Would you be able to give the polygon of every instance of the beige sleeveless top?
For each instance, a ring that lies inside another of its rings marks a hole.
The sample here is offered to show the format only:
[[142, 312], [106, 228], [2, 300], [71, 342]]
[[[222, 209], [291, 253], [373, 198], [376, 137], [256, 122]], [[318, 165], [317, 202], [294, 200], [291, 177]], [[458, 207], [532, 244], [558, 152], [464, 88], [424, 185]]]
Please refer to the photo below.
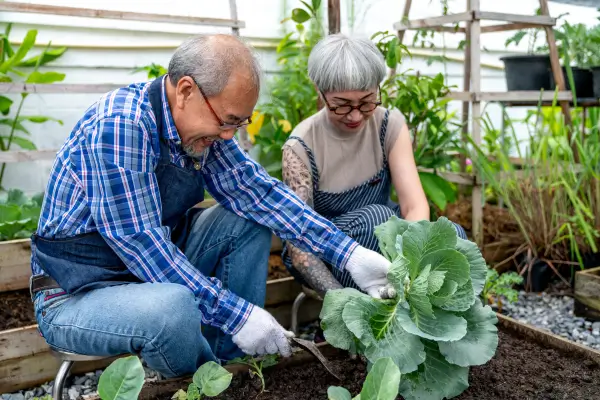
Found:
[[331, 124], [324, 108], [295, 127], [283, 148], [289, 148], [300, 157], [310, 172], [311, 168], [308, 156], [302, 145], [291, 136], [296, 136], [303, 140], [312, 151], [319, 173], [319, 191], [340, 192], [359, 185], [377, 173], [383, 166], [383, 150], [389, 161], [389, 154], [394, 145], [405, 122], [403, 115], [396, 109], [391, 109], [389, 113], [387, 131], [384, 143], [384, 149], [381, 148], [379, 136], [386, 108], [378, 107], [372, 116], [359, 131], [352, 133], [342, 132]]

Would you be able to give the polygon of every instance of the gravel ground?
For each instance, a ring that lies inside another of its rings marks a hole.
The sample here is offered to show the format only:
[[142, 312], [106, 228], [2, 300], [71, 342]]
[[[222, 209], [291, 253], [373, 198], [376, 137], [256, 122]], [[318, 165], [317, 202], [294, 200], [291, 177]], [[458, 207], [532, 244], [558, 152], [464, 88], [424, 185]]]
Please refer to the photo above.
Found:
[[561, 295], [552, 295], [545, 293], [532, 293], [520, 292], [518, 302], [511, 304], [505, 304], [502, 313], [507, 315], [521, 322], [526, 323], [551, 332], [572, 341], [600, 350], [600, 322], [589, 321], [584, 318], [574, 316], [573, 312], [574, 304], [573, 298]]
[[[91, 372], [81, 375], [70, 376], [67, 380], [63, 392], [63, 399], [74, 400], [80, 398], [84, 399], [97, 395], [97, 389], [98, 381], [103, 370], [98, 370], [94, 372]], [[4, 394], [0, 394], [0, 400], [30, 400], [36, 398], [41, 398], [52, 393], [53, 380], [37, 387], [31, 388], [14, 393]], [[308, 324], [299, 326], [299, 337], [308, 340], [313, 340], [315, 332], [317, 328], [317, 322], [313, 322]], [[147, 382], [152, 381], [161, 380], [156, 372], [144, 366]]]

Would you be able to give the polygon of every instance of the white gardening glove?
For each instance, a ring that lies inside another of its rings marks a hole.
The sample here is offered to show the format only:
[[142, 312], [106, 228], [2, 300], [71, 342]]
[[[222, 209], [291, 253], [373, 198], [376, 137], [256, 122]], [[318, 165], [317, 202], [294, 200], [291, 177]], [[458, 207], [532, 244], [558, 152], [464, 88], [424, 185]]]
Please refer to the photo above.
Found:
[[249, 355], [277, 354], [278, 353], [285, 357], [289, 357], [292, 353], [289, 338], [295, 337], [294, 333], [286, 330], [281, 326], [269, 312], [255, 305], [247, 320], [240, 330], [232, 337], [232, 341], [245, 353]]
[[391, 264], [385, 257], [378, 253], [358, 245], [351, 255], [347, 263], [345, 268], [350, 274], [359, 288], [374, 298], [392, 298], [396, 297], [396, 291], [386, 278]]

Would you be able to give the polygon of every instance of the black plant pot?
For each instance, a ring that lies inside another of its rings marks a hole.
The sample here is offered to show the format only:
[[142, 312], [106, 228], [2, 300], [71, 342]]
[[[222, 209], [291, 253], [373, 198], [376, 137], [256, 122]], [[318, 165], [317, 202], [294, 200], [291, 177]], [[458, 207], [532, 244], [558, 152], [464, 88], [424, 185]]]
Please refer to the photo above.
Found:
[[597, 67], [592, 67], [591, 70], [593, 78], [593, 97], [597, 99], [600, 98], [600, 66], [595, 66]]
[[[526, 271], [522, 274], [523, 278], [523, 282], [518, 288], [523, 289], [528, 288], [529, 291], [534, 292], [541, 292], [546, 289], [554, 277], [554, 272], [546, 262], [535, 259], [532, 264], [531, 271]], [[526, 265], [525, 257], [521, 256], [520, 258], [521, 268]]]
[[546, 90], [550, 90], [550, 77], [551, 69], [550, 56], [546, 54], [544, 55], [513, 55], [500, 58], [504, 62], [507, 87], [508, 91], [538, 91], [542, 89]]
[[[575, 84], [575, 89], [577, 98], [589, 98], [594, 97], [593, 82], [593, 75], [591, 70], [577, 67], [571, 67], [573, 75], [573, 79]], [[570, 84], [565, 67], [562, 67], [563, 74], [567, 92], [571, 90]], [[550, 78], [551, 90], [554, 90], [556, 86], [553, 75], [550, 70]]]

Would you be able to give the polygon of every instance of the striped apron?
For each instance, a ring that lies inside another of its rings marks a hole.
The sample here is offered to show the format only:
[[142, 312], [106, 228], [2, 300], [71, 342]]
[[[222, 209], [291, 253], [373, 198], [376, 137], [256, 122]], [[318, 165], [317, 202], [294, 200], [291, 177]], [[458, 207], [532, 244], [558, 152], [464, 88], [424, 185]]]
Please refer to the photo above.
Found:
[[[374, 234], [374, 228], [385, 222], [393, 215], [401, 217], [399, 205], [390, 199], [392, 181], [384, 146], [388, 123], [389, 110], [386, 110], [380, 130], [379, 137], [383, 155], [383, 166], [376, 174], [364, 182], [354, 187], [341, 192], [333, 193], [319, 190], [319, 172], [312, 151], [301, 138], [294, 137], [303, 147], [307, 153], [310, 162], [313, 185], [314, 210], [318, 213], [332, 222], [343, 232], [355, 240], [362, 246], [374, 251], [380, 252], [378, 242]], [[334, 276], [342, 286], [359, 289], [347, 271], [340, 272], [326, 263]], [[282, 255], [284, 263], [290, 274], [303, 284], [308, 286], [299, 273], [293, 268], [290, 257], [287, 251], [287, 244], [284, 243]], [[459, 237], [466, 239], [466, 234], [463, 228], [455, 224]]]

